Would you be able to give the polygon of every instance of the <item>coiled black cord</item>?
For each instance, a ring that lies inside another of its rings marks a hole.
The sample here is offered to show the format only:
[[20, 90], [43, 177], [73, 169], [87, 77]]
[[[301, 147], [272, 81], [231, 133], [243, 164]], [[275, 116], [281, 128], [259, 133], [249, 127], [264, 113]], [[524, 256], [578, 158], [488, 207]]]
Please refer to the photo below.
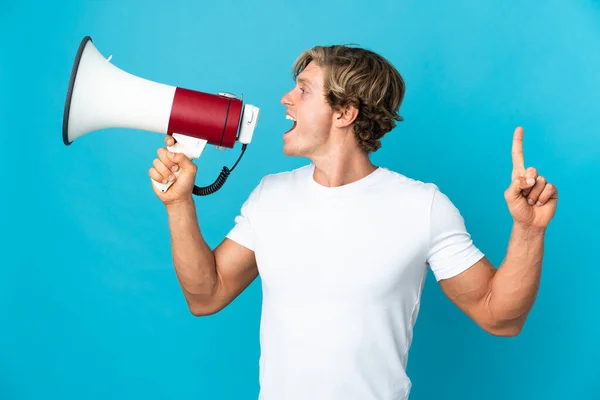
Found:
[[210, 185], [204, 187], [200, 187], [195, 185], [193, 189], [193, 194], [197, 196], [204, 196], [212, 194], [219, 190], [225, 183], [227, 179], [231, 173], [235, 168], [241, 159], [246, 149], [247, 144], [243, 144], [241, 153], [237, 160], [231, 169], [226, 166], [224, 166], [221, 172], [215, 181], [215, 182]]

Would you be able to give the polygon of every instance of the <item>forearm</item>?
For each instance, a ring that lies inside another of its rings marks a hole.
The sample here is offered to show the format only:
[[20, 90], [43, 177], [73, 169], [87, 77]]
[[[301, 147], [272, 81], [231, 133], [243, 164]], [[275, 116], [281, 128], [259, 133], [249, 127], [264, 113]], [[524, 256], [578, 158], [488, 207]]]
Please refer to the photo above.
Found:
[[167, 213], [171, 236], [172, 256], [176, 273], [189, 305], [196, 303], [207, 304], [213, 296], [217, 279], [216, 266], [214, 254], [202, 236], [199, 226], [194, 202], [191, 200], [167, 206]]
[[492, 282], [488, 306], [491, 317], [499, 326], [522, 326], [535, 301], [540, 283], [544, 246], [545, 231], [541, 230], [532, 230], [514, 224], [508, 247], [506, 257], [494, 275]]

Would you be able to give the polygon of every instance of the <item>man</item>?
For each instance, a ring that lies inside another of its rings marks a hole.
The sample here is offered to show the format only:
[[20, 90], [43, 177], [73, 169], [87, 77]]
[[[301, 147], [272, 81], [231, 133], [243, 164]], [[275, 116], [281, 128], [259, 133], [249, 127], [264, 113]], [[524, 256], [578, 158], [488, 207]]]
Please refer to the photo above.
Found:
[[[285, 155], [306, 157], [312, 162], [301, 168], [264, 177], [245, 202], [232, 230], [214, 251], [206, 244], [199, 229], [192, 193], [197, 167], [182, 154], [171, 154], [163, 147], [148, 174], [155, 180], [174, 179], [172, 171], [183, 170], [167, 193], [154, 192], [166, 205], [171, 234], [174, 266], [191, 312], [199, 316], [219, 312], [237, 296], [261, 273], [263, 300], [260, 335], [260, 399], [303, 399], [407, 399], [412, 385], [404, 370], [427, 268], [431, 268], [446, 295], [484, 330], [498, 336], [515, 336], [521, 331], [539, 287], [545, 231], [556, 210], [557, 190], [532, 168], [525, 169], [522, 150], [523, 129], [517, 128], [514, 134], [512, 182], [504, 194], [514, 223], [506, 257], [497, 270], [473, 243], [458, 210], [434, 184], [425, 184], [371, 163], [369, 155], [380, 147], [380, 138], [395, 127], [405, 88], [402, 77], [388, 61], [369, 50], [341, 46], [317, 47], [301, 55], [294, 66], [296, 85], [281, 99], [294, 126], [283, 137]], [[166, 145], [173, 145], [173, 138], [166, 137]]]

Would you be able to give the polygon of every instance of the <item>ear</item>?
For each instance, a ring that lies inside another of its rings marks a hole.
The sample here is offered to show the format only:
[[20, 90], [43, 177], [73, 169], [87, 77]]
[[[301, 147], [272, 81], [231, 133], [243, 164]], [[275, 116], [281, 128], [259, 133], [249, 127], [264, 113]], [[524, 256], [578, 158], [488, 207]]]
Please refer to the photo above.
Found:
[[344, 128], [350, 126], [356, 119], [358, 115], [358, 109], [352, 105], [349, 105], [342, 107], [337, 111], [336, 111], [334, 115], [335, 120], [334, 122], [336, 127], [340, 128]]

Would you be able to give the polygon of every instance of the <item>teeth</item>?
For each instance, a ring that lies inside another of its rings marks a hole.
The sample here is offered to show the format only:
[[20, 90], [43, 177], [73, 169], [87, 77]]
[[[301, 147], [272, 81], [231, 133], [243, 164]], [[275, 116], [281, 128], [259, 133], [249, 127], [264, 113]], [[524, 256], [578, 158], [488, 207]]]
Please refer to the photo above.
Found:
[[295, 119], [289, 115], [286, 115], [286, 119], [290, 120], [295, 121]]

